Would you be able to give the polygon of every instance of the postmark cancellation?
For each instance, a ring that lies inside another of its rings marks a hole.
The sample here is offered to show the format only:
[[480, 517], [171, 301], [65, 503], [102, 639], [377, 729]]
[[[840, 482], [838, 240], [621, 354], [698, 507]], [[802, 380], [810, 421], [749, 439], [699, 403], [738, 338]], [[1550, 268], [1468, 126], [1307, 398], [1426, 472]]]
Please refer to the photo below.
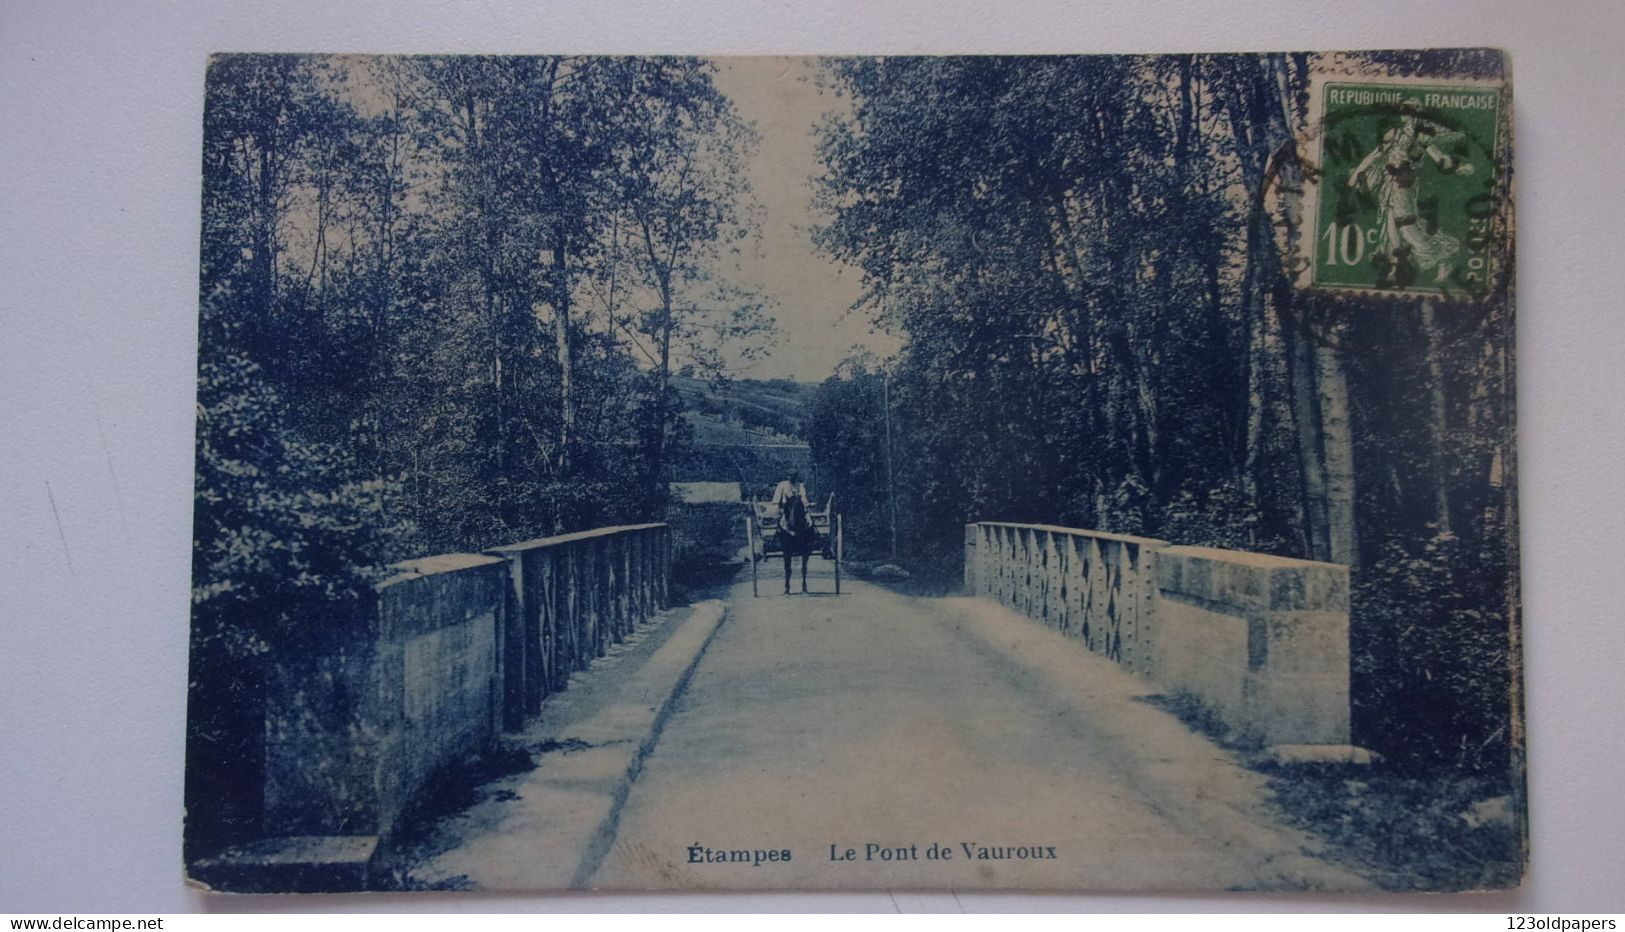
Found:
[[1298, 142], [1299, 157], [1305, 161], [1302, 229], [1297, 232], [1297, 282], [1300, 288], [1480, 301], [1496, 290], [1510, 256], [1509, 85], [1505, 80], [1434, 79], [1345, 73], [1327, 69], [1311, 79], [1308, 130]]

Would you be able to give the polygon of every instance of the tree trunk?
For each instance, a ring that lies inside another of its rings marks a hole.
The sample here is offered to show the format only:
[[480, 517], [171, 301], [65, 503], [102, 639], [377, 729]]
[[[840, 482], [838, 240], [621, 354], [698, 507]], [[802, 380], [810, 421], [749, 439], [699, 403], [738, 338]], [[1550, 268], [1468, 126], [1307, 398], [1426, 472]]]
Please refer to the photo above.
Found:
[[555, 230], [555, 240], [552, 252], [556, 350], [560, 372], [560, 401], [561, 407], [559, 468], [561, 475], [567, 475], [571, 468], [575, 421], [575, 405], [573, 395], [573, 355], [570, 331], [571, 297], [563, 228]]
[[660, 343], [656, 411], [656, 421], [652, 465], [654, 472], [654, 502], [663, 499], [666, 479], [666, 439], [670, 376], [671, 342], [674, 325], [674, 315], [669, 271], [659, 275], [662, 310], [661, 339]]
[[[1240, 485], [1246, 516], [1252, 519], [1248, 527], [1247, 540], [1249, 545], [1257, 545], [1261, 513], [1258, 480], [1261, 470], [1263, 446], [1263, 426], [1265, 402], [1264, 372], [1267, 319], [1263, 310], [1249, 297], [1250, 285], [1244, 288], [1243, 309], [1246, 319], [1247, 341], [1246, 422], [1240, 480]], [[1254, 261], [1250, 254], [1247, 260], [1249, 265]]]
[[1317, 342], [1315, 348], [1315, 365], [1318, 381], [1321, 433], [1326, 481], [1328, 535], [1330, 546], [1328, 560], [1344, 564], [1353, 569], [1359, 564], [1355, 520], [1355, 482], [1353, 450], [1347, 379], [1336, 339]]
[[[1303, 480], [1310, 556], [1354, 567], [1357, 562], [1354, 470], [1347, 384], [1338, 337], [1343, 328], [1322, 320], [1313, 328], [1308, 326], [1313, 308], [1308, 300], [1296, 301], [1298, 293], [1278, 255], [1272, 232], [1267, 242], [1259, 243], [1270, 258], [1270, 290], [1279, 304], [1296, 303], [1300, 332], [1290, 334], [1289, 361], [1292, 372], [1293, 405], [1298, 434], [1298, 454]], [[1290, 132], [1296, 111], [1285, 76], [1285, 61], [1255, 76], [1260, 82], [1249, 96], [1248, 124], [1265, 128], [1261, 146], [1254, 145], [1253, 152], [1275, 162], [1263, 174], [1281, 177], [1279, 206], [1290, 229], [1302, 228], [1301, 185], [1290, 175], [1301, 170]], [[1254, 208], [1262, 216], [1269, 207], [1261, 201]], [[1272, 95], [1276, 101], [1273, 108], [1266, 103]]]
[[1425, 336], [1430, 407], [1430, 432], [1431, 441], [1429, 453], [1434, 497], [1435, 523], [1440, 534], [1452, 533], [1451, 506], [1448, 478], [1446, 421], [1447, 413], [1441, 342], [1433, 301], [1423, 300], [1421, 310], [1421, 321]]
[[[1313, 338], [1306, 333], [1289, 331], [1286, 335], [1290, 376], [1290, 393], [1301, 481], [1304, 551], [1308, 559], [1324, 561], [1331, 559], [1330, 512], [1327, 476], [1321, 440], [1323, 428]], [[1307, 323], [1311, 309], [1300, 302], [1297, 317]]]
[[1259, 482], [1264, 472], [1267, 441], [1264, 430], [1266, 414], [1271, 404], [1269, 371], [1282, 350], [1278, 322], [1267, 298], [1276, 254], [1264, 201], [1264, 186], [1270, 169], [1269, 160], [1277, 133], [1258, 102], [1257, 75], [1242, 70], [1235, 74], [1229, 92], [1220, 95], [1233, 132], [1243, 181], [1252, 201], [1245, 234], [1245, 251], [1241, 293], [1248, 345], [1246, 383], [1246, 427], [1240, 486], [1248, 515], [1254, 519], [1247, 539], [1256, 545], [1263, 515], [1263, 495]]
[[[1328, 545], [1325, 559], [1354, 568], [1359, 563], [1355, 519], [1355, 482], [1352, 437], [1347, 381], [1341, 349], [1345, 326], [1321, 320], [1318, 339], [1312, 329], [1298, 335], [1298, 343], [1312, 342], [1320, 453], [1318, 465], [1324, 470], [1326, 539]], [[1289, 132], [1300, 122], [1288, 70], [1295, 67], [1301, 75], [1307, 73], [1308, 59], [1304, 54], [1278, 58], [1270, 71], [1279, 103], [1282, 128]], [[1287, 142], [1281, 150], [1283, 184], [1281, 200], [1290, 229], [1302, 230], [1301, 181], [1286, 176], [1288, 172], [1302, 172], [1295, 144]], [[1280, 274], [1284, 293], [1295, 293], [1284, 266]]]
[[276, 165], [274, 141], [261, 138], [258, 142], [260, 146], [259, 169], [259, 201], [252, 266], [254, 270], [252, 276], [263, 327], [274, 318], [277, 286], [276, 278], [277, 225], [278, 227]]

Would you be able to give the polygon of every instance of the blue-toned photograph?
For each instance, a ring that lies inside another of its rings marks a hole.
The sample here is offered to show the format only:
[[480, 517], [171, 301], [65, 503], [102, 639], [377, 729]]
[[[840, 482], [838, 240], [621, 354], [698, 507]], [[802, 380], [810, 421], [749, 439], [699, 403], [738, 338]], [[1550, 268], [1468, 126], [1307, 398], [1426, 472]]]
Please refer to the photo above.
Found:
[[207, 64], [203, 120], [196, 458], [184, 844], [188, 879], [232, 892], [669, 890], [1460, 891], [1518, 887], [1527, 867], [1514, 393], [1512, 90], [1506, 55], [1494, 49], [1259, 54], [829, 57], [215, 55]]

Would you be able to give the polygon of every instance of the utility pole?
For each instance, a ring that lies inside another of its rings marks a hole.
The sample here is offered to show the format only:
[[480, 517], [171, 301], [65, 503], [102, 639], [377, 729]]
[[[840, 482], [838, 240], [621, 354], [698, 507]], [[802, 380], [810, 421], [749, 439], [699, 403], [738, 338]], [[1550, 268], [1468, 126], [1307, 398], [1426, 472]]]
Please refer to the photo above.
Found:
[[890, 534], [891, 556], [894, 561], [898, 558], [897, 520], [897, 511], [894, 470], [890, 404], [889, 399], [889, 373], [883, 372], [883, 404], [885, 431], [886, 463], [890, 512]]

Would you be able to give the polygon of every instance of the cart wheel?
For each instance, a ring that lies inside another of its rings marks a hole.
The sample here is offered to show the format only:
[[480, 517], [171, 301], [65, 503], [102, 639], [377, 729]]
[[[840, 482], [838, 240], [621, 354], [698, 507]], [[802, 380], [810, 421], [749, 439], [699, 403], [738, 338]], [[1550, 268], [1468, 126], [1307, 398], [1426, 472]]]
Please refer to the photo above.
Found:
[[840, 526], [840, 515], [835, 515], [835, 594], [840, 594], [840, 557], [842, 557], [842, 526]]
[[747, 515], [747, 540], [750, 556], [753, 597], [759, 597], [758, 582], [758, 557], [756, 552], [755, 527], [754, 515]]

